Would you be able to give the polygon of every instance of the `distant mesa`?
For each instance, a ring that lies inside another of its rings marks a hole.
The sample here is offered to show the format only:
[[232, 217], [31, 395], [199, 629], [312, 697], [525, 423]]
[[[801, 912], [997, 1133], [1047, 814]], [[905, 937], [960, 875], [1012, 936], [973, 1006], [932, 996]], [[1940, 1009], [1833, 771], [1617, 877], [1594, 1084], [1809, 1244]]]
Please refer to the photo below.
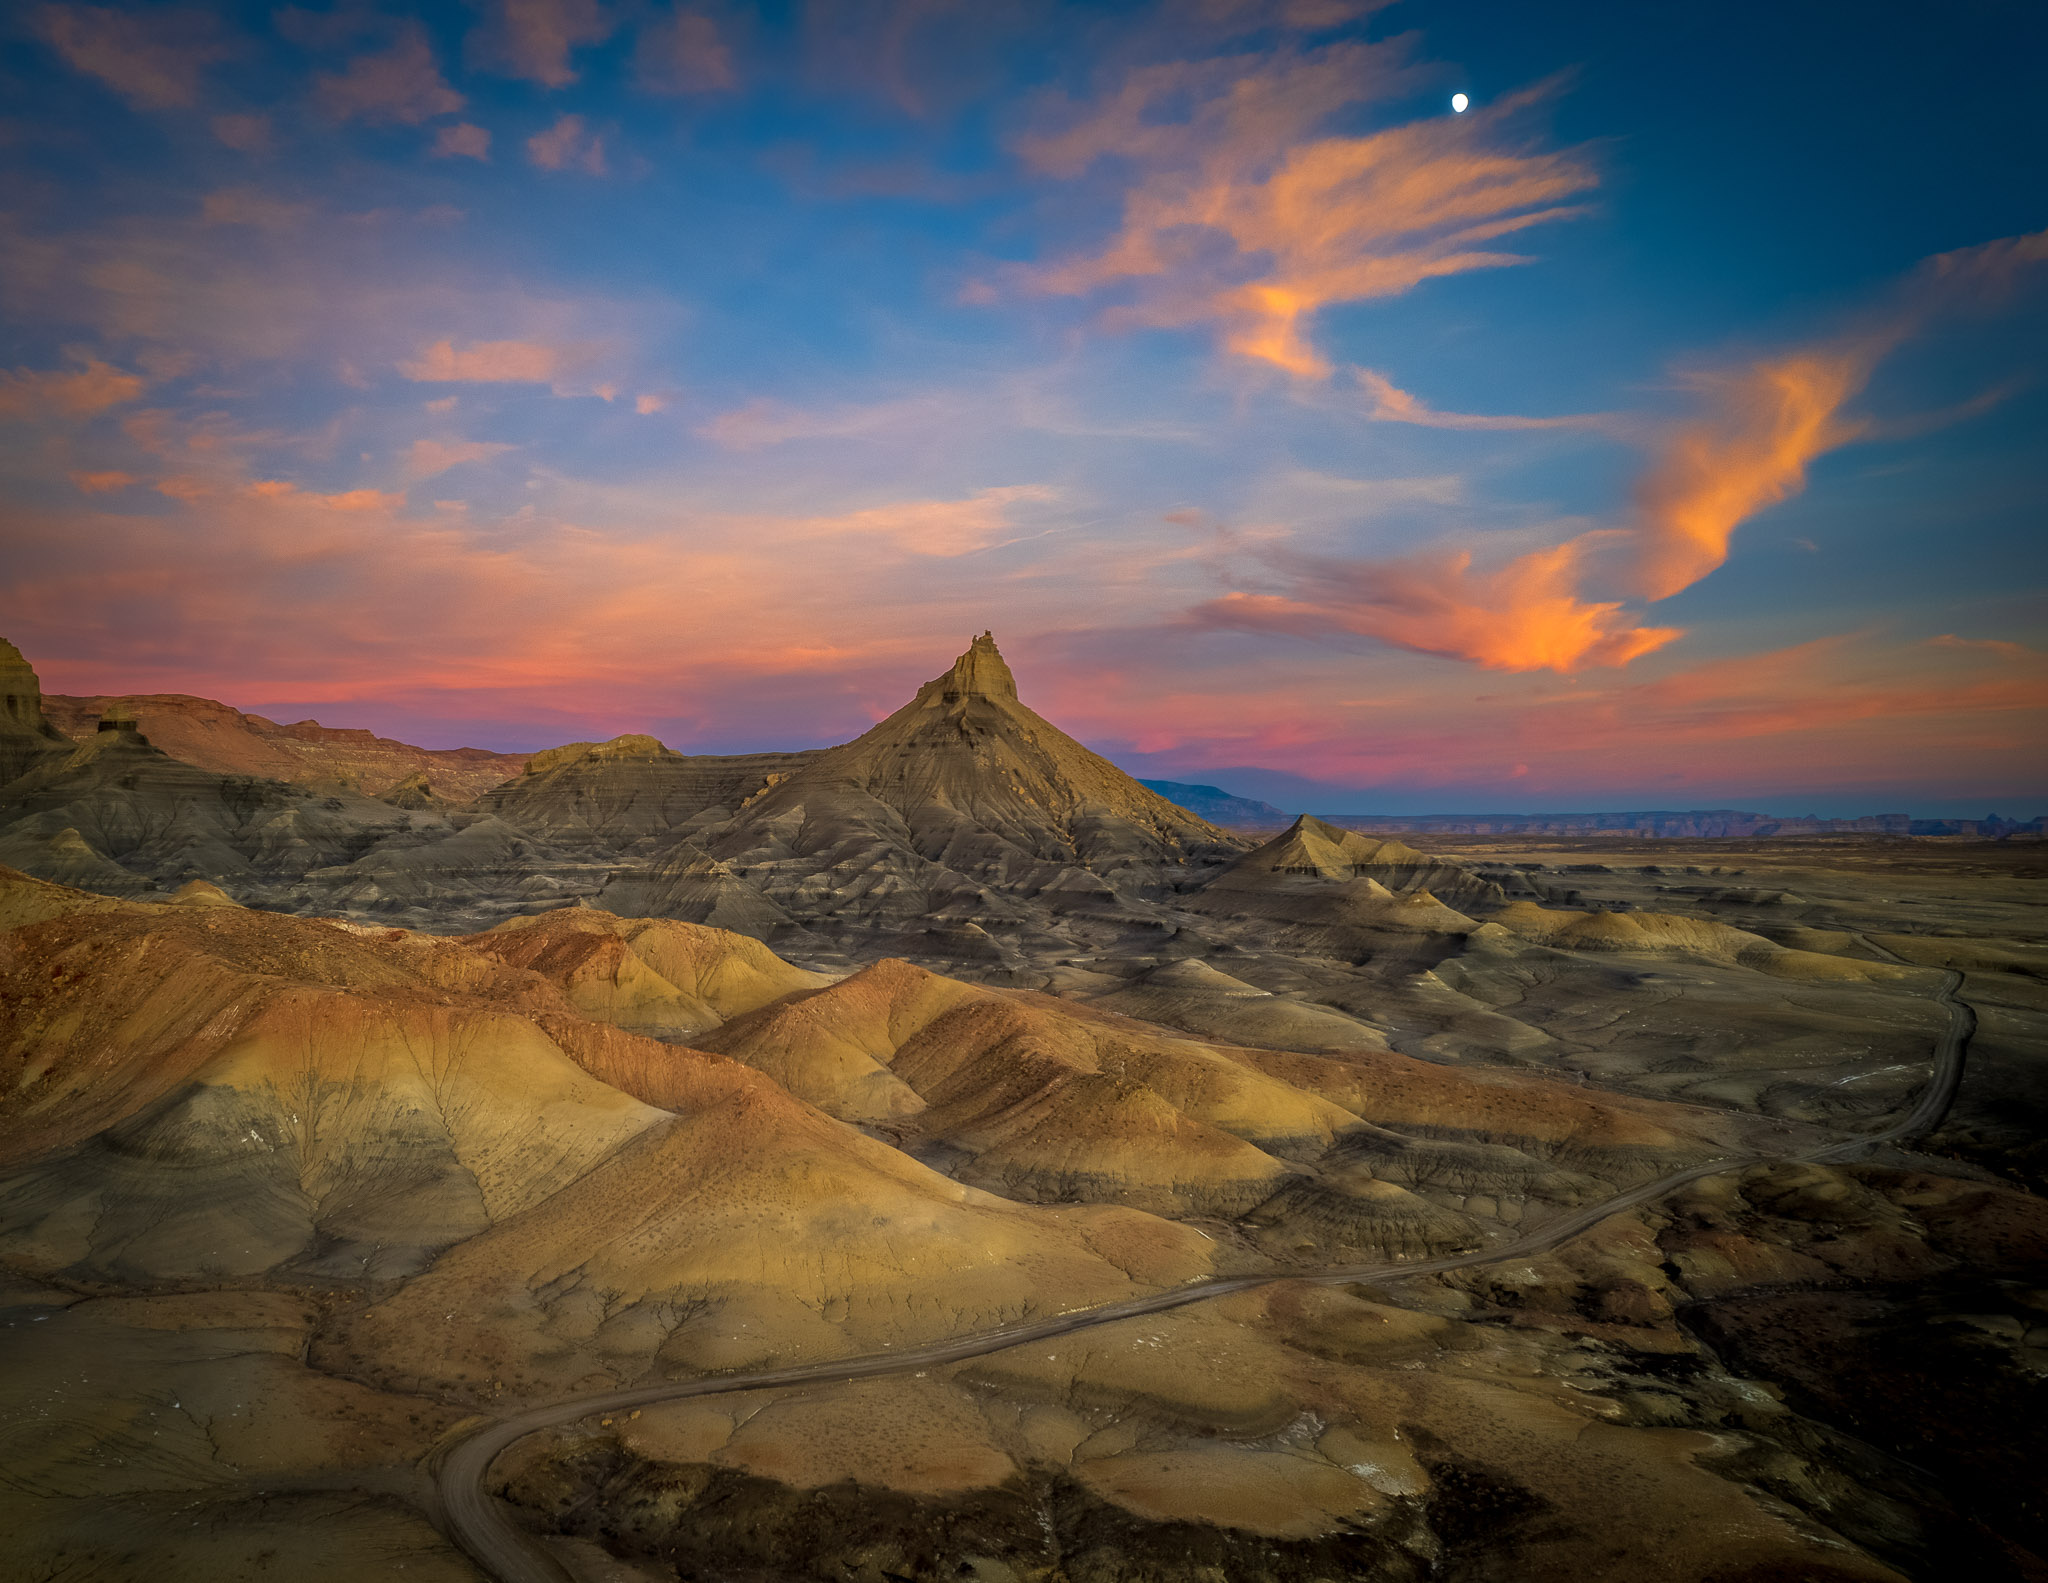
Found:
[[[377, 736], [366, 730], [324, 727], [312, 719], [285, 725], [208, 699], [178, 694], [111, 695], [42, 697], [41, 709], [60, 740], [81, 740], [103, 729], [138, 729], [153, 743], [182, 762], [223, 774], [253, 776], [299, 785], [348, 785], [372, 796], [385, 796], [415, 775], [424, 775], [434, 797], [449, 804], [464, 804], [524, 768], [527, 756], [476, 749], [424, 749]], [[7, 686], [5, 657], [0, 655], [0, 690]], [[0, 752], [0, 781], [5, 779], [4, 752]]]
[[1287, 825], [1293, 816], [1268, 802], [1236, 796], [1212, 785], [1198, 785], [1159, 780], [1142, 780], [1141, 784], [1211, 823], [1227, 828], [1274, 829]]

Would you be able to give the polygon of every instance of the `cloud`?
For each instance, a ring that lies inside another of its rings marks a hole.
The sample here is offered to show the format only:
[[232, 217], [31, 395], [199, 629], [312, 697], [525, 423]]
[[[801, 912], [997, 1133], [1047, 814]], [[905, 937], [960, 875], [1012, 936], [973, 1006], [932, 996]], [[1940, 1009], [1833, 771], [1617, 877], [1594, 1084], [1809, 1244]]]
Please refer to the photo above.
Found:
[[195, 102], [203, 69], [230, 53], [219, 39], [214, 20], [201, 12], [170, 10], [144, 13], [81, 5], [49, 5], [38, 12], [38, 32], [77, 71], [98, 78], [138, 109], [186, 108]]
[[252, 187], [218, 189], [204, 196], [201, 208], [201, 222], [211, 225], [237, 225], [268, 229], [285, 229], [298, 225], [312, 213], [309, 205], [289, 203], [269, 197]]
[[1394, 386], [1385, 376], [1367, 368], [1355, 368], [1352, 372], [1369, 402], [1367, 415], [1371, 420], [1455, 430], [1504, 431], [1601, 427], [1611, 421], [1601, 414], [1546, 417], [1479, 415], [1445, 412], [1433, 409], [1413, 395]]
[[1636, 488], [1637, 518], [1632, 584], [1645, 598], [1662, 599], [1693, 585], [1725, 562], [1733, 533], [1746, 518], [1803, 490], [1808, 465], [1821, 454], [1859, 436], [1863, 425], [1840, 416], [1843, 405], [1862, 390], [1891, 339], [1859, 338], [1848, 343], [1805, 349], [1761, 360], [1739, 369], [1694, 377], [1707, 409], [1699, 418], [1670, 429]]
[[405, 477], [413, 481], [433, 477], [465, 463], [484, 460], [514, 449], [512, 445], [496, 442], [468, 441], [440, 441], [422, 438], [413, 442], [409, 448], [404, 466]]
[[1966, 639], [1954, 634], [1943, 634], [1927, 640], [1932, 645], [1949, 648], [1981, 650], [2015, 662], [2034, 662], [2044, 658], [2040, 652], [2025, 645], [2007, 640], [1987, 639]]
[[1571, 675], [1589, 667], [1621, 667], [1683, 635], [1676, 629], [1643, 626], [1617, 602], [1586, 601], [1579, 592], [1587, 543], [1582, 539], [1524, 554], [1493, 570], [1474, 570], [1471, 552], [1459, 551], [1377, 561], [1293, 560], [1290, 592], [1286, 596], [1235, 592], [1197, 607], [1191, 614], [1197, 625], [1326, 640], [1334, 636], [1362, 636], [1418, 652], [1468, 661], [1487, 669], [1506, 671], [1550, 670]]
[[657, 392], [644, 392], [636, 396], [634, 407], [636, 414], [644, 416], [656, 414], [666, 409], [669, 401], [664, 394]]
[[593, 175], [603, 176], [607, 169], [603, 137], [587, 132], [582, 116], [564, 114], [551, 128], [528, 139], [526, 145], [529, 158], [534, 165], [547, 170], [561, 170], [574, 165]]
[[254, 154], [267, 152], [271, 145], [273, 128], [270, 117], [260, 114], [226, 114], [213, 117], [210, 125], [215, 137], [225, 146], [239, 152]]
[[82, 493], [91, 494], [114, 492], [127, 488], [139, 481], [133, 474], [117, 470], [96, 472], [73, 472], [67, 475], [74, 486]]
[[485, 128], [467, 122], [441, 128], [430, 152], [435, 157], [467, 157], [488, 162], [492, 134]]
[[415, 125], [462, 108], [466, 100], [442, 76], [423, 28], [416, 22], [406, 25], [388, 50], [356, 57], [341, 73], [318, 76], [314, 84], [314, 100], [332, 119]]
[[891, 424], [911, 407], [926, 408], [929, 402], [875, 404], [823, 411], [801, 408], [766, 398], [756, 398], [737, 409], [719, 414], [697, 428], [696, 433], [726, 448], [736, 450], [753, 450], [798, 439], [847, 437], [874, 432]]
[[144, 393], [147, 382], [140, 376], [125, 372], [90, 357], [81, 371], [0, 370], [0, 419], [32, 421], [54, 417], [86, 418], [112, 407], [134, 401]]
[[[1734, 531], [1749, 517], [1804, 490], [1809, 464], [1826, 452], [1875, 432], [1873, 424], [1842, 409], [1864, 390], [1882, 359], [1940, 318], [1998, 306], [2048, 255], [2048, 231], [2007, 238], [1930, 258], [1906, 278], [1892, 300], [1840, 337], [1729, 368], [1693, 374], [1687, 381], [1703, 400], [1704, 412], [1665, 431], [1651, 465], [1637, 484], [1632, 586], [1645, 597], [1660, 600], [1694, 584], [1724, 563]], [[1966, 403], [1952, 415], [1967, 415], [1991, 403]]]
[[804, 520], [794, 526], [799, 535], [826, 539], [879, 538], [920, 556], [954, 557], [990, 548], [1011, 531], [1010, 508], [1017, 503], [1053, 500], [1058, 492], [1044, 486], [1020, 485], [986, 488], [968, 499], [908, 501], [829, 517]]
[[1039, 292], [1085, 296], [1119, 285], [1132, 295], [1109, 319], [1152, 326], [1210, 326], [1228, 352], [1310, 378], [1331, 372], [1306, 333], [1314, 314], [1326, 305], [1400, 295], [1429, 278], [1529, 261], [1493, 247], [1504, 236], [1584, 212], [1563, 202], [1597, 184], [1591, 166], [1575, 155], [1516, 150], [1505, 143], [1508, 126], [1543, 90], [1506, 97], [1487, 110], [1414, 122], [1365, 136], [1326, 135], [1325, 128], [1346, 107], [1389, 93], [1403, 80], [1398, 45], [1343, 42], [1314, 49], [1144, 67], [1061, 130], [1026, 138], [1019, 147], [1026, 161], [1054, 177], [1080, 177], [1099, 161], [1115, 159], [1131, 170], [1118, 233], [1101, 251], [1025, 270], [1020, 279]]
[[600, 0], [495, 0], [488, 8], [488, 20], [471, 36], [469, 50], [473, 62], [504, 75], [530, 80], [549, 88], [559, 88], [577, 80], [568, 58], [577, 47], [602, 41], [615, 27]]
[[647, 91], [668, 94], [704, 93], [730, 89], [736, 84], [731, 51], [720, 35], [716, 22], [703, 13], [680, 11], [642, 28], [635, 51], [635, 68], [639, 85]]
[[453, 340], [444, 338], [426, 347], [415, 357], [397, 365], [405, 378], [414, 382], [551, 383], [588, 366], [602, 350], [593, 343], [557, 344], [511, 340], [475, 342], [458, 349]]
[[268, 502], [310, 507], [324, 511], [355, 513], [384, 513], [394, 511], [403, 505], [404, 497], [399, 494], [367, 488], [331, 493], [309, 492], [286, 480], [259, 480], [249, 484], [244, 492], [248, 496]]

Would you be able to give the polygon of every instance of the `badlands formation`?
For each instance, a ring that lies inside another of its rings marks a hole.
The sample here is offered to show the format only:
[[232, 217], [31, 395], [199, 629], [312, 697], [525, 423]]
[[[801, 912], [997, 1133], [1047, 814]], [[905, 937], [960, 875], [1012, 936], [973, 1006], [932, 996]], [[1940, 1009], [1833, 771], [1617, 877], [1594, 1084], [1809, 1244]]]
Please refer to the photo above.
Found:
[[0, 1498], [3, 1579], [979, 1580], [983, 1583], [1319, 1583], [1377, 1580], [1761, 1583], [2048, 1578], [2048, 1516], [2039, 1499], [2048, 1370], [2048, 992], [2040, 846], [1863, 838], [1767, 844], [1456, 836], [1427, 850], [1306, 818], [1262, 842], [1219, 828], [1128, 777], [1029, 710], [986, 635], [899, 711], [839, 748], [721, 757], [678, 754], [646, 736], [570, 745], [502, 764], [160, 696], [47, 704], [21, 655], [0, 646]]

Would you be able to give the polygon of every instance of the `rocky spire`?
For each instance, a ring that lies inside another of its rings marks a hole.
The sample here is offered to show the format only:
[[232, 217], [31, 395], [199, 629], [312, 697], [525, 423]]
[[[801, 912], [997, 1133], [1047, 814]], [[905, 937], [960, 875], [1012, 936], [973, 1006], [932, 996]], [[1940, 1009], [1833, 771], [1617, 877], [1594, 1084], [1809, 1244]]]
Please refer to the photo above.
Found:
[[955, 661], [949, 676], [943, 679], [943, 696], [948, 701], [967, 696], [980, 696], [1016, 699], [1017, 691], [1014, 676], [1000, 654], [991, 632], [986, 631], [973, 640], [967, 650]]
[[12, 643], [0, 638], [0, 783], [14, 779], [52, 749], [69, 749], [71, 743], [46, 722], [42, 709], [39, 679], [32, 666]]

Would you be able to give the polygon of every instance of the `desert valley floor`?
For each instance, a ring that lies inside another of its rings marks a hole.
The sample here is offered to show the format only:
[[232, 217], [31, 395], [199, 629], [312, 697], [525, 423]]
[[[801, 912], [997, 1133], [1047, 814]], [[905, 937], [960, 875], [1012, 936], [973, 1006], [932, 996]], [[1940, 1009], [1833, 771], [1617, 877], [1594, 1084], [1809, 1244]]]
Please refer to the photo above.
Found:
[[1032, 714], [986, 636], [893, 716], [841, 748], [711, 759], [632, 736], [524, 757], [433, 753], [177, 698], [44, 699], [27, 661], [0, 645], [0, 1555], [7, 1583], [368, 1578], [1047, 1583], [1800, 1582], [2048, 1579], [2048, 845], [1860, 836], [1750, 841], [1438, 837], [1417, 848], [1312, 819], [1250, 834], [1205, 824]]

